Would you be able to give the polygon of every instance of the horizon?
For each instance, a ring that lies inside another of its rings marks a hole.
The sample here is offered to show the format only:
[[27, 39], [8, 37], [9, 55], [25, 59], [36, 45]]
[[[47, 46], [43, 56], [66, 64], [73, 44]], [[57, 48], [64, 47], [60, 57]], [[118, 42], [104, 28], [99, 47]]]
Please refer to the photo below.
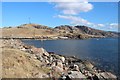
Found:
[[[13, 27], [18, 26], [22, 24], [28, 24], [29, 22], [42, 25], [48, 26], [53, 28], [60, 25], [71, 25], [69, 26], [82, 25], [87, 26], [92, 28], [107, 31], [112, 31], [119, 32], [118, 29], [118, 3], [116, 2], [96, 2], [80, 3], [73, 3], [75, 4], [69, 3], [63, 3], [57, 2], [59, 3], [41, 2], [2, 2], [2, 10], [3, 18], [2, 27], [6, 27], [13, 26]], [[74, 5], [74, 7], [69, 7], [72, 5]], [[82, 8], [81, 6], [82, 4]]]

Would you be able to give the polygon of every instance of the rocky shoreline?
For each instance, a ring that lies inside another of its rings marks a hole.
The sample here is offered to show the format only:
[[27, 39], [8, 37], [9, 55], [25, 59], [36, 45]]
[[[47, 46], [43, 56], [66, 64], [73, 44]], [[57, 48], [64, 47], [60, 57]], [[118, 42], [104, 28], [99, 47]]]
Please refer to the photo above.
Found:
[[44, 75], [35, 74], [36, 77], [39, 78], [48, 78], [57, 79], [66, 80], [79, 79], [77, 80], [81, 79], [96, 80], [117, 80], [117, 79], [116, 75], [112, 74], [112, 73], [101, 70], [94, 66], [90, 61], [84, 60], [79, 59], [73, 56], [65, 56], [57, 54], [53, 52], [47, 52], [45, 49], [41, 48], [37, 48], [33, 46], [24, 44], [24, 43], [20, 41], [22, 40], [12, 39], [3, 39], [2, 42], [3, 43], [1, 47], [2, 49], [5, 48], [10, 48], [17, 49], [21, 51], [26, 52], [28, 53], [30, 58], [32, 57], [33, 58], [41, 62], [43, 64], [39, 66], [42, 68], [49, 68], [49, 72]]

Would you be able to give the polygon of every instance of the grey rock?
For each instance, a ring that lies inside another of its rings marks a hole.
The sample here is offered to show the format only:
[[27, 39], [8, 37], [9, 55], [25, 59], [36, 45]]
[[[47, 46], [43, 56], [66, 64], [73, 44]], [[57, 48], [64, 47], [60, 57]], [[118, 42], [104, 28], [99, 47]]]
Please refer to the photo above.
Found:
[[97, 77], [98, 75], [98, 79], [99, 78], [112, 79], [116, 79], [117, 77], [109, 72], [100, 72], [102, 73], [98, 73]]
[[86, 78], [85, 75], [84, 76], [81, 72], [75, 71], [69, 71], [71, 72], [67, 75], [71, 78]]

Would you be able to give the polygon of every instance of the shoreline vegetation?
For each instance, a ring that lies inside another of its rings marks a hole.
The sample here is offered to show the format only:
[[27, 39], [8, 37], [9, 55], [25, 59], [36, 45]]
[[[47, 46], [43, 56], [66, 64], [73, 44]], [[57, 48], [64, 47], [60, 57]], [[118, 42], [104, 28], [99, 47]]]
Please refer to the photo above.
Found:
[[43, 48], [37, 48], [34, 46], [24, 44], [20, 39], [1, 39], [2, 41], [2, 46], [1, 44], [2, 52], [2, 59], [3, 63], [2, 68], [2, 77], [5, 78], [44, 78], [57, 79], [64, 80], [81, 79], [98, 80], [117, 80], [117, 76], [109, 72], [105, 71], [99, 69], [95, 66], [90, 61], [86, 60], [82, 60], [73, 56], [65, 56], [57, 54], [53, 52], [48, 52]]

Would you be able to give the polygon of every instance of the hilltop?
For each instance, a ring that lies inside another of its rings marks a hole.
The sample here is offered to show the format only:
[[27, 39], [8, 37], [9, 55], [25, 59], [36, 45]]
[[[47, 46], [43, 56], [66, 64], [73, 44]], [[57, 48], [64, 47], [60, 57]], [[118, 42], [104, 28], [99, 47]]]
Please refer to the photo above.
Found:
[[72, 26], [66, 25], [56, 26], [55, 28], [51, 28], [47, 26], [43, 25], [35, 24], [22, 24], [22, 25], [14, 27], [8, 27], [0, 29], [2, 30], [2, 38], [12, 38], [10, 37], [15, 38], [38, 38], [42, 39], [40, 38], [51, 39], [65, 38], [74, 39], [78, 39], [93, 38], [113, 37], [117, 37], [119, 36], [117, 32], [112, 32], [99, 30], [95, 29], [85, 26], [78, 25], [76, 26]]

